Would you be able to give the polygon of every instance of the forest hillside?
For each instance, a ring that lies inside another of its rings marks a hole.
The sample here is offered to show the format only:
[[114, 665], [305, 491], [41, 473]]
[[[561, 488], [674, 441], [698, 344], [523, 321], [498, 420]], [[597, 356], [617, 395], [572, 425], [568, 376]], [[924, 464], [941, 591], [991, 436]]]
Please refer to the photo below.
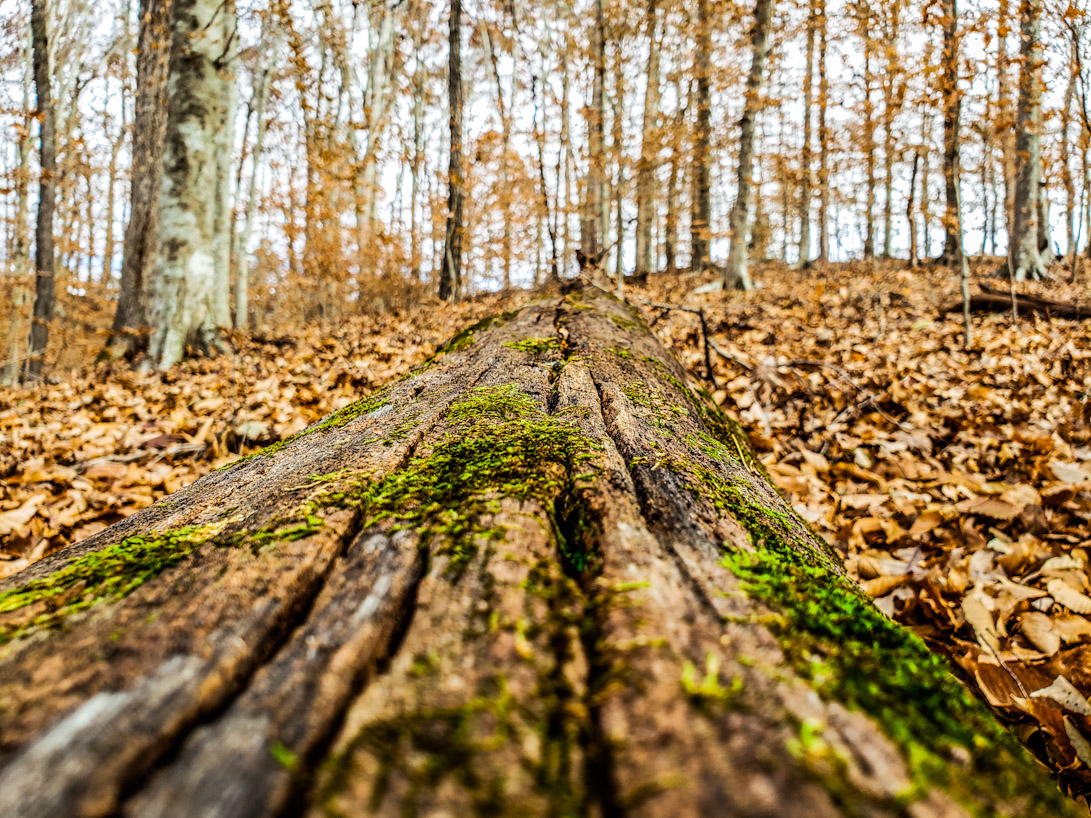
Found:
[[[245, 814], [244, 792], [262, 793], [261, 813], [352, 810], [490, 812], [510, 783], [534, 814], [705, 814], [724, 792], [740, 793], [733, 815], [776, 816], [814, 796], [818, 814], [1041, 814], [1091, 805], [1091, 11], [1082, 0], [446, 0], [18, 0], [0, 5], [0, 812], [31, 815], [169, 814], [195, 775], [234, 775], [219, 759], [240, 741], [239, 789], [205, 787], [219, 814]], [[246, 727], [274, 724], [297, 743]]]

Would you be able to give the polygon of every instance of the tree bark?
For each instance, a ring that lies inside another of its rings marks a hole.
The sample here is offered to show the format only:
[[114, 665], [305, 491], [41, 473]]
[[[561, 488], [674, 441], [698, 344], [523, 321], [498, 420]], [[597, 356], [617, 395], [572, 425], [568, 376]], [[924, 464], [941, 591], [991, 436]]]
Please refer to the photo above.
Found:
[[258, 171], [268, 125], [266, 110], [270, 88], [272, 68], [278, 61], [282, 40], [281, 30], [271, 14], [264, 24], [264, 33], [272, 42], [269, 53], [269, 61], [263, 68], [259, 78], [253, 103], [253, 115], [256, 120], [254, 144], [250, 152], [250, 170], [242, 228], [236, 238], [236, 283], [234, 313], [234, 327], [243, 331], [249, 327], [249, 260], [249, 245], [256, 208]]
[[637, 170], [636, 199], [637, 218], [636, 231], [636, 253], [635, 272], [636, 276], [645, 275], [657, 268], [656, 253], [652, 238], [652, 230], [656, 215], [656, 183], [659, 149], [660, 83], [659, 0], [648, 0], [646, 13], [647, 19], [648, 63], [643, 115], [641, 152]]
[[895, 121], [904, 101], [905, 83], [898, 49], [900, 45], [902, 0], [893, 0], [881, 7], [884, 25], [883, 32], [886, 47], [882, 83], [884, 102], [883, 120], [884, 140], [883, 162], [884, 190], [883, 223], [883, 242], [882, 257], [888, 259], [893, 257], [894, 181], [894, 163], [898, 154], [897, 135]]
[[163, 157], [167, 118], [167, 86], [170, 57], [170, 26], [174, 0], [140, 0], [140, 30], [137, 51], [137, 74], [133, 129], [132, 162], [129, 220], [125, 228], [119, 299], [112, 326], [112, 337], [108, 345], [112, 356], [132, 354], [146, 345], [147, 337], [140, 333], [150, 325], [153, 267], [157, 253], [160, 230], [160, 197], [163, 173]]
[[774, 816], [1018, 814], [1032, 818], [1079, 815], [1017, 742], [917, 638], [885, 617], [845, 577], [839, 560], [770, 484], [740, 428], [721, 413], [625, 303], [589, 287], [547, 296], [461, 333], [427, 364], [274, 448], [204, 478], [168, 499], [0, 583], [0, 684], [6, 693], [0, 732], [0, 813], [9, 816], [103, 816], [339, 814]]
[[752, 168], [754, 151], [754, 135], [765, 63], [769, 48], [769, 38], [773, 0], [757, 0], [754, 13], [754, 22], [751, 32], [751, 63], [748, 75], [743, 113], [739, 125], [739, 145], [736, 198], [731, 214], [731, 242], [729, 256], [722, 279], [724, 288], [738, 286], [748, 291], [753, 288], [747, 267], [748, 255], [748, 230]]
[[221, 122], [218, 126], [215, 145], [216, 181], [214, 241], [214, 271], [212, 305], [212, 321], [216, 327], [225, 328], [232, 326], [231, 299], [231, 269], [232, 239], [234, 235], [235, 199], [237, 192], [232, 190], [235, 127], [238, 105], [238, 93], [235, 69], [238, 44], [238, 20], [235, 0], [220, 0], [218, 16], [224, 18], [225, 34], [225, 52], [217, 57], [224, 108]]
[[825, 0], [820, 0], [821, 4], [818, 21], [819, 53], [818, 62], [819, 84], [819, 171], [818, 175], [819, 189], [819, 259], [827, 264], [830, 259], [829, 220], [829, 155], [830, 135], [827, 123], [827, 107], [831, 104], [827, 68], [827, 17]]
[[1009, 253], [1010, 268], [1016, 281], [1045, 278], [1046, 272], [1039, 249], [1039, 210], [1041, 162], [1041, 105], [1043, 56], [1041, 38], [1041, 0], [1021, 0], [1020, 12], [1022, 48], [1016, 128], [1016, 184], [1012, 230]]
[[450, 143], [448, 177], [448, 212], [439, 290], [439, 298], [449, 301], [456, 301], [461, 298], [462, 284], [461, 276], [463, 225], [463, 203], [464, 199], [462, 153], [463, 99], [461, 63], [461, 36], [462, 0], [451, 0], [449, 27], [449, 74], [448, 79]]
[[410, 263], [412, 279], [418, 284], [422, 282], [422, 255], [419, 219], [421, 175], [424, 162], [424, 115], [425, 69], [423, 57], [421, 52], [424, 35], [424, 29], [427, 24], [427, 4], [422, 2], [414, 5], [414, 13], [410, 21], [413, 31], [413, 50], [415, 61], [412, 78], [413, 110], [413, 151], [411, 163], [411, 188]]
[[516, 60], [516, 52], [513, 48], [508, 56], [512, 64], [511, 99], [506, 102], [499, 66], [499, 61], [493, 37], [485, 20], [479, 21], [483, 39], [486, 43], [495, 85], [497, 107], [501, 122], [501, 153], [499, 163], [501, 184], [497, 187], [502, 223], [501, 255], [502, 277], [502, 287], [506, 290], [510, 289], [512, 284], [512, 201], [510, 159], [512, 132], [512, 118], [514, 111], [515, 76], [518, 70]]
[[872, 27], [874, 10], [868, 4], [862, 4], [856, 7], [857, 21], [860, 37], [863, 42], [864, 82], [862, 103], [863, 111], [862, 134], [865, 165], [865, 236], [863, 250], [863, 258], [869, 260], [875, 257], [875, 191], [877, 186], [876, 165], [875, 108], [873, 99], [875, 42]]
[[46, 0], [33, 0], [31, 7], [31, 25], [33, 45], [33, 66], [37, 113], [40, 118], [39, 143], [40, 157], [39, 194], [35, 234], [35, 296], [29, 338], [27, 359], [23, 373], [24, 380], [37, 381], [41, 380], [53, 314], [55, 278], [55, 259], [53, 229], [56, 187], [56, 155], [55, 112], [52, 97]]
[[918, 228], [915, 207], [915, 201], [920, 155], [919, 151], [914, 149], [909, 191], [906, 210], [906, 214], [909, 230], [909, 264], [911, 269], [916, 269], [919, 263], [918, 234]]
[[1077, 201], [1075, 179], [1072, 168], [1072, 148], [1076, 143], [1071, 134], [1072, 112], [1079, 72], [1075, 51], [1076, 47], [1074, 43], [1070, 48], [1070, 62], [1067, 81], [1060, 113], [1060, 154], [1061, 176], [1065, 197], [1065, 231], [1066, 237], [1065, 254], [1073, 257], [1077, 254], [1076, 239], [1078, 222], [1080, 217]]
[[149, 362], [162, 370], [170, 367], [190, 351], [208, 354], [220, 348], [219, 288], [224, 277], [216, 268], [222, 261], [218, 238], [224, 226], [221, 215], [220, 156], [229, 107], [228, 85], [221, 73], [231, 45], [232, 24], [221, 0], [175, 0], [172, 17], [172, 37], [160, 224], [160, 242], [155, 265]]
[[802, 269], [810, 266], [811, 248], [811, 234], [813, 139], [813, 84], [815, 41], [818, 15], [818, 0], [809, 0], [806, 34], [805, 59], [803, 82], [803, 142], [801, 164], [800, 207], [799, 212], [800, 228], [797, 259], [797, 266]]
[[16, 142], [16, 165], [14, 169], [14, 213], [11, 221], [10, 246], [10, 269], [13, 279], [11, 312], [6, 341], [8, 360], [0, 373], [0, 384], [13, 385], [19, 380], [25, 361], [29, 338], [25, 318], [25, 312], [29, 299], [30, 258], [27, 207], [29, 198], [30, 160], [33, 149], [33, 126], [35, 111], [32, 100], [34, 76], [33, 49], [33, 35], [25, 36], [21, 55], [23, 62], [22, 93], [22, 130]]
[[1014, 117], [1011, 109], [1010, 92], [1010, 68], [1008, 62], [1007, 37], [1010, 30], [1010, 7], [1009, 0], [999, 0], [997, 16], [997, 39], [996, 56], [997, 88], [997, 129], [1000, 136], [1000, 145], [1004, 184], [1005, 230], [1007, 234], [1008, 254], [1010, 258], [1014, 223], [1014, 213], [1016, 190], [1016, 156], [1014, 142]]
[[[611, 138], [614, 163], [614, 178], [612, 193], [615, 228], [614, 251], [614, 271], [617, 296], [623, 296], [624, 280], [624, 251], [625, 233], [624, 200], [626, 173], [624, 134], [625, 88], [624, 63], [622, 52], [623, 44], [620, 39], [615, 39], [613, 46], [614, 63], [613, 68], [614, 92], [612, 102], [612, 131]], [[608, 230], [604, 236], [609, 237]]]
[[711, 209], [710, 157], [711, 103], [711, 24], [709, 10], [709, 0], [697, 0], [697, 9], [695, 41], [694, 73], [696, 81], [696, 115], [694, 132], [693, 189], [691, 228], [691, 269], [695, 272], [703, 271], [709, 263], [709, 244]]
[[581, 250], [585, 259], [595, 266], [599, 263], [607, 242], [608, 222], [607, 177], [605, 148], [605, 41], [606, 35], [605, 0], [594, 0], [595, 10], [590, 54], [592, 74], [592, 98], [588, 113], [588, 170], [581, 222]]
[[[390, 0], [382, 0], [378, 3], [368, 3], [367, 10], [369, 21], [369, 46], [367, 80], [364, 96], [362, 123], [365, 135], [362, 145], [357, 145], [357, 165], [355, 177], [358, 269], [361, 273], [358, 285], [364, 287], [375, 273], [376, 249], [371, 243], [375, 232], [375, 222], [379, 165], [377, 154], [391, 99], [390, 86], [392, 80], [395, 43], [394, 13], [398, 4]], [[367, 294], [361, 289], [362, 304]], [[354, 133], [354, 143], [359, 141]]]
[[959, 264], [961, 260], [961, 213], [959, 207], [960, 145], [960, 132], [961, 94], [959, 87], [958, 64], [959, 57], [958, 40], [958, 16], [956, 0], [943, 0], [942, 10], [943, 40], [941, 87], [943, 99], [944, 178], [945, 184], [945, 214], [944, 218], [945, 242], [941, 261], [950, 264]]

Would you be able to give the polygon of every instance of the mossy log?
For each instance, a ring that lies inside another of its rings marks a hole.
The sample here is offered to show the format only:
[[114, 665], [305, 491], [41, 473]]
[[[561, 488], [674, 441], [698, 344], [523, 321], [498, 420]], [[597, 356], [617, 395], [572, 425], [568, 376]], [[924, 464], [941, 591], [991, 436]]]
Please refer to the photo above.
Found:
[[740, 428], [719, 411], [627, 305], [590, 286], [548, 295], [461, 333], [424, 365], [299, 435], [205, 478], [159, 504], [0, 583], [0, 816], [510, 815], [821, 816], [1076, 815], [1044, 771], [916, 638], [887, 619], [845, 577], [839, 560], [771, 486]]

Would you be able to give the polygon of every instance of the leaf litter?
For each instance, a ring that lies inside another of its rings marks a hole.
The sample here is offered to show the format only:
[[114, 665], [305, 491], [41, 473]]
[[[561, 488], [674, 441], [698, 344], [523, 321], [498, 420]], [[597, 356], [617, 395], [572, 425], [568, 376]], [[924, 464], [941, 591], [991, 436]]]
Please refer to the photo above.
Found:
[[[974, 315], [974, 347], [962, 349], [961, 316], [939, 311], [957, 299], [957, 274], [945, 268], [908, 269], [894, 261], [816, 267], [800, 272], [771, 262], [756, 268], [765, 287], [749, 294], [709, 292], [713, 276], [660, 275], [629, 291], [640, 300], [704, 309], [713, 347], [714, 399], [745, 424], [768, 471], [802, 516], [839, 549], [850, 572], [885, 613], [919, 633], [1007, 722], [1075, 797], [1091, 795], [1091, 392], [1091, 327], [1086, 323], [1039, 316]], [[64, 373], [57, 384], [0, 390], [0, 578], [162, 499], [208, 472], [301, 430], [424, 360], [458, 328], [516, 305], [523, 295], [486, 296], [452, 307], [427, 299], [415, 307], [295, 329], [274, 338], [233, 334], [229, 355], [187, 362], [166, 373], [139, 374], [123, 364], [87, 366]], [[655, 331], [694, 372], [703, 372], [706, 350], [695, 313], [644, 308]], [[1021, 290], [1087, 304], [1091, 288], [1078, 283], [1020, 284]], [[91, 316], [102, 324], [110, 310], [98, 308]], [[983, 267], [977, 280], [992, 283]]]
[[[964, 350], [960, 315], [941, 311], [958, 300], [958, 272], [938, 267], [911, 271], [895, 261], [793, 269], [778, 265], [763, 269], [764, 290], [728, 295], [707, 291], [711, 277], [690, 279], [681, 303], [678, 283], [653, 275], [645, 298], [703, 309], [711, 338], [717, 401], [745, 424], [768, 471], [798, 511], [843, 554], [848, 569], [886, 614], [917, 631], [933, 649], [948, 656], [966, 681], [1009, 722], [1031, 750], [1057, 773], [1065, 790], [1086, 802], [1091, 780], [1091, 567], [1091, 323], [1022, 314], [1013, 326], [1010, 314], [973, 315], [974, 344]], [[694, 372], [704, 372], [704, 340], [694, 314], [646, 308], [648, 322]], [[1091, 302], [1091, 286], [1057, 281], [1019, 285], [1020, 291], [1085, 304]], [[995, 285], [992, 264], [975, 269], [974, 281]]]

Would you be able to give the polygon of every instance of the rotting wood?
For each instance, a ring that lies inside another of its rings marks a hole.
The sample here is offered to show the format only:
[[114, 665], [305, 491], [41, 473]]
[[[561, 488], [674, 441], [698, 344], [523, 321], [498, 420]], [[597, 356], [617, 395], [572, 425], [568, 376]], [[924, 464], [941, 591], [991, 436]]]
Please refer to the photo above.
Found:
[[[982, 293], [972, 296], [969, 301], [969, 307], [972, 312], [1009, 312], [1015, 307], [1020, 311], [1067, 319], [1084, 320], [1091, 318], [1091, 307], [1071, 302], [1065, 302], [1025, 293], [1004, 292], [982, 284]], [[945, 314], [963, 310], [964, 304], [960, 301], [947, 306], [941, 311]]]
[[741, 429], [722, 414], [651, 334], [636, 309], [591, 286], [553, 293], [459, 334], [428, 363], [307, 431], [191, 485], [157, 505], [0, 583], [0, 814], [7, 816], [163, 816], [484, 814], [814, 816], [1076, 815], [1043, 770], [917, 639], [881, 615], [845, 578], [838, 556], [816, 537], [768, 482]]

